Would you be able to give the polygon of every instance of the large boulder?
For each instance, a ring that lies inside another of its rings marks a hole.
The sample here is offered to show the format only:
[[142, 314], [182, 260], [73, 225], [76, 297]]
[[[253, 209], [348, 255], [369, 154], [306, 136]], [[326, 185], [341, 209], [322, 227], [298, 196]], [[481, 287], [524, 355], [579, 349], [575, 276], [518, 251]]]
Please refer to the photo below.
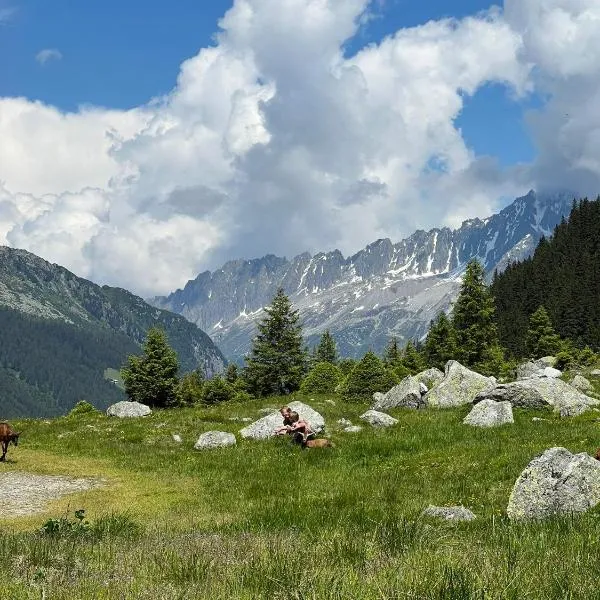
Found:
[[430, 407], [439, 407], [441, 408], [459, 406], [469, 404], [473, 402], [478, 393], [495, 387], [495, 379], [486, 377], [468, 369], [456, 361], [451, 360], [446, 364], [444, 379], [435, 387], [426, 394], [425, 400]]
[[584, 394], [560, 379], [536, 377], [498, 385], [494, 389], [484, 391], [476, 396], [474, 403], [489, 399], [497, 401], [509, 401], [513, 407], [538, 408], [549, 406], [564, 416], [572, 416], [576, 413], [580, 414], [589, 408], [598, 405], [599, 401]]
[[153, 412], [152, 411], [149, 406], [137, 402], [125, 401], [120, 401], [108, 407], [106, 415], [122, 418], [128, 418], [141, 417], [149, 415]]
[[464, 424], [480, 427], [494, 427], [506, 424], [514, 423], [512, 408], [511, 403], [506, 401], [500, 402], [494, 400], [488, 399], [475, 404], [472, 410], [463, 421]]
[[463, 506], [447, 506], [441, 507], [430, 505], [423, 512], [424, 516], [439, 518], [452, 521], [470, 521], [475, 519], [476, 515], [470, 510]]
[[236, 444], [236, 439], [234, 434], [228, 432], [216, 431], [209, 431], [200, 435], [193, 448], [197, 450], [208, 449], [212, 449], [222, 447], [231, 446]]
[[[274, 410], [273, 412], [240, 430], [240, 435], [245, 438], [260, 439], [266, 439], [272, 437], [275, 433], [276, 429], [283, 426], [283, 419], [278, 410]], [[288, 405], [292, 411], [298, 412], [301, 419], [308, 421], [312, 429], [315, 433], [319, 433], [323, 431], [325, 427], [324, 417], [309, 406], [299, 401], [294, 401]]]
[[586, 392], [593, 391], [593, 387], [590, 381], [578, 373], [570, 382], [570, 385], [574, 387], [580, 391], [584, 393]]
[[430, 390], [437, 385], [443, 380], [444, 376], [444, 372], [436, 368], [429, 368], [415, 375], [416, 379], [420, 382], [424, 383], [427, 387]]
[[415, 409], [425, 407], [425, 401], [422, 399], [420, 389], [420, 381], [414, 376], [408, 376], [382, 396], [378, 396], [371, 408], [375, 410], [385, 410], [401, 406]]
[[553, 368], [556, 360], [554, 357], [549, 356], [533, 361], [528, 361], [518, 366], [516, 370], [517, 380], [541, 377], [555, 378], [559, 377], [562, 373], [560, 370]]
[[366, 421], [374, 427], [386, 427], [394, 425], [399, 422], [398, 420], [384, 413], [377, 411], [373, 410], [369, 410], [358, 417], [362, 420]]
[[554, 515], [580, 513], [585, 512], [600, 502], [600, 462], [585, 453], [573, 454], [561, 446], [547, 450], [541, 455], [533, 459], [517, 479], [510, 496], [507, 511], [509, 518], [514, 520], [531, 519], [543, 519]]

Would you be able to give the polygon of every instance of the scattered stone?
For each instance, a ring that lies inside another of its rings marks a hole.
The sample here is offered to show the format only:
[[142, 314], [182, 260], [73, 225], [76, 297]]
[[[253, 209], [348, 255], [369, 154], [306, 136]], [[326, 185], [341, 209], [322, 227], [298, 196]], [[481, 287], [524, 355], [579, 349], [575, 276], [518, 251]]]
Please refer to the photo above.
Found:
[[493, 427], [500, 426], [505, 424], [514, 423], [511, 403], [506, 401], [501, 402], [497, 402], [491, 399], [486, 399], [474, 405], [471, 411], [463, 421], [463, 424], [480, 427]]
[[559, 409], [559, 413], [561, 417], [575, 417], [581, 415], [589, 409], [589, 406], [579, 404], [573, 405], [564, 406]]
[[[275, 435], [275, 430], [283, 425], [283, 419], [277, 408], [268, 415], [258, 420], [244, 428], [240, 431], [240, 435], [245, 438], [260, 439], [266, 439]], [[301, 418], [308, 421], [313, 431], [318, 434], [324, 430], [325, 426], [324, 418], [316, 411], [309, 406], [298, 401], [294, 401], [288, 405], [292, 411], [298, 412]]]
[[574, 387], [580, 391], [585, 393], [593, 390], [593, 387], [590, 381], [578, 373], [570, 382], [570, 385]]
[[596, 377], [600, 377], [600, 369], [595, 369], [590, 372], [590, 376]]
[[548, 378], [557, 378], [561, 376], [562, 372], [559, 370], [552, 367], [545, 367], [543, 370], [543, 376], [547, 377]]
[[219, 431], [209, 431], [200, 435], [193, 448], [197, 450], [210, 449], [235, 445], [236, 441], [235, 435], [231, 433]]
[[363, 427], [355, 425], [351, 425], [344, 428], [343, 431], [350, 433], [356, 433], [361, 431]]
[[179, 434], [172, 434], [172, 436], [173, 440], [177, 443], [182, 443], [183, 440]]
[[369, 410], [362, 414], [359, 418], [369, 423], [374, 427], [386, 427], [391, 426], [399, 422], [398, 420], [384, 413], [374, 410]]
[[591, 407], [600, 404], [598, 400], [584, 394], [560, 379], [536, 377], [498, 385], [492, 390], [485, 391], [476, 396], [474, 404], [486, 399], [490, 399], [498, 401], [509, 401], [513, 407], [534, 408], [552, 407], [555, 411], [565, 415], [580, 414]]
[[538, 363], [545, 366], [554, 367], [556, 363], [557, 359], [555, 356], [546, 356], [537, 360]]
[[470, 521], [475, 519], [476, 515], [470, 510], [463, 506], [455, 506], [441, 507], [430, 505], [423, 512], [424, 516], [440, 518], [447, 520], [458, 521]]
[[333, 399], [328, 399], [330, 398], [326, 399], [325, 398], [325, 402], [335, 407], [336, 403]]
[[373, 395], [373, 406], [374, 406], [385, 399], [385, 394], [381, 392], [375, 392]]
[[426, 407], [425, 401], [421, 396], [419, 380], [413, 376], [408, 376], [402, 380], [399, 384], [390, 389], [383, 397], [379, 396], [377, 401], [370, 407], [374, 410], [386, 410], [397, 407], [404, 407], [417, 409]]
[[542, 519], [553, 515], [583, 513], [600, 502], [600, 462], [585, 453], [573, 454], [563, 447], [555, 447], [547, 450], [541, 455], [533, 459], [517, 479], [510, 496], [507, 511], [509, 518], [514, 520], [525, 519]]
[[493, 388], [495, 384], [491, 379], [468, 369], [456, 361], [451, 360], [447, 362], [445, 369], [445, 375], [443, 380], [434, 388], [425, 395], [425, 402], [431, 407], [441, 408], [459, 406], [472, 403], [477, 395], [481, 392]]
[[532, 417], [532, 422], [538, 422], [545, 421], [549, 422], [549, 419], [546, 419], [538, 417]]
[[149, 415], [153, 412], [152, 411], [149, 406], [133, 401], [120, 401], [108, 407], [106, 415], [122, 418], [126, 418], [141, 417]]
[[534, 361], [529, 361], [518, 366], [516, 370], [517, 380], [520, 380], [539, 377], [556, 378], [563, 374], [560, 370], [552, 368], [556, 361], [555, 357], [548, 356]]
[[442, 381], [444, 377], [444, 372], [436, 368], [430, 368], [419, 373], [415, 376], [420, 383], [424, 383], [428, 388], [430, 390]]
[[352, 422], [350, 420], [343, 418], [339, 419], [338, 419], [337, 423], [343, 426], [351, 426], [352, 424]]

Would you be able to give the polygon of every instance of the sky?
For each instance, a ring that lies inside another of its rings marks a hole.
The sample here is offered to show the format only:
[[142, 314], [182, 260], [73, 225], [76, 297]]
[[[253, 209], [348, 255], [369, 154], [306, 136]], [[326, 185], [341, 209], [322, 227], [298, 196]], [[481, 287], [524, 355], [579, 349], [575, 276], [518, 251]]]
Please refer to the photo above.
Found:
[[460, 225], [463, 219], [488, 216], [531, 187], [545, 193], [563, 189], [595, 197], [600, 191], [600, 9], [599, 0], [507, 0], [497, 6], [484, 0], [223, 0], [199, 1], [115, 0], [0, 0], [0, 243], [28, 250], [98, 283], [125, 287], [146, 297], [171, 292], [206, 269], [216, 269], [229, 259], [258, 257], [268, 253], [286, 256], [338, 248], [347, 256], [382, 236], [398, 241], [418, 229]]

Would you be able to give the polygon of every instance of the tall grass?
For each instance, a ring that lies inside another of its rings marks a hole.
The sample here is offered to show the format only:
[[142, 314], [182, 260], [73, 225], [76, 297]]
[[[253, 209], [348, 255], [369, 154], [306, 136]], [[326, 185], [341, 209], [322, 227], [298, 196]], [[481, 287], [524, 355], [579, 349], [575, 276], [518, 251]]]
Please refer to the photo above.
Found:
[[[575, 452], [596, 450], [599, 436], [594, 412], [562, 421], [550, 413], [515, 410], [515, 425], [486, 431], [461, 425], [468, 408], [438, 411], [392, 410], [400, 424], [389, 430], [364, 429], [359, 434], [345, 434], [335, 423], [340, 416], [356, 420], [366, 407], [316, 399], [304, 399], [325, 416], [336, 449], [302, 451], [281, 439], [260, 442], [238, 439], [238, 446], [205, 452], [192, 450], [199, 433], [214, 429], [236, 432], [245, 424], [231, 418], [260, 417], [259, 409], [275, 401], [156, 412], [143, 420], [119, 420], [93, 414], [17, 424], [28, 428], [4, 469], [105, 478], [106, 486], [52, 503], [45, 515], [4, 521], [0, 538], [0, 595], [9, 598], [150, 598], [335, 599], [360, 598], [509, 599], [600, 598], [600, 514], [596, 509], [580, 517], [525, 524], [510, 523], [504, 513], [513, 483], [530, 459], [550, 446], [562, 445]], [[48, 535], [40, 530], [42, 523], [83, 507], [91, 526], [79, 535]], [[428, 505], [464, 504], [479, 517], [470, 523], [449, 523], [421, 517], [422, 510]], [[184, 437], [182, 445], [172, 440], [173, 432]], [[531, 422], [536, 414], [549, 420]]]

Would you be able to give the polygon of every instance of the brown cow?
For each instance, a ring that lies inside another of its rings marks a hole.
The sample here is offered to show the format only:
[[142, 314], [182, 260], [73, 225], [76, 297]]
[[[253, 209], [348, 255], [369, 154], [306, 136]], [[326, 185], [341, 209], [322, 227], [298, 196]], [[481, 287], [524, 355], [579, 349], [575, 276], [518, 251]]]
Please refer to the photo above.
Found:
[[5, 462], [6, 458], [5, 459], [8, 448], [9, 444], [11, 442], [16, 446], [18, 445], [18, 441], [20, 434], [14, 431], [7, 422], [0, 422], [0, 440], [2, 447], [2, 455], [0, 458], [0, 462]]

